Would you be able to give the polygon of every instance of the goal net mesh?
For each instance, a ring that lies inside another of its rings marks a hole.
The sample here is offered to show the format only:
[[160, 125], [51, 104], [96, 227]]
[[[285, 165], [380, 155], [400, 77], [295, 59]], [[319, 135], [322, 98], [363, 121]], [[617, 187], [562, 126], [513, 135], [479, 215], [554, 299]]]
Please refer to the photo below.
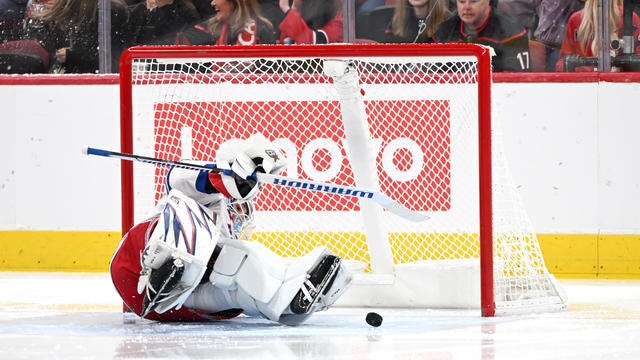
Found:
[[[134, 59], [132, 66], [133, 153], [170, 160], [193, 159], [215, 162], [217, 148], [224, 142], [247, 138], [259, 131], [282, 150], [289, 162], [283, 175], [347, 186], [361, 186], [359, 165], [350, 160], [365, 152], [373, 163], [373, 184], [378, 190], [411, 210], [428, 214], [429, 221], [414, 223], [381, 209], [368, 216], [362, 211], [365, 204], [352, 197], [265, 184], [255, 200], [255, 226], [248, 239], [261, 242], [279, 255], [289, 257], [301, 256], [317, 246], [325, 246], [348, 261], [354, 272], [364, 275], [380, 272], [371, 254], [374, 246], [395, 270], [405, 266], [421, 269], [445, 268], [467, 263], [477, 267], [480, 254], [479, 221], [478, 79], [477, 60], [473, 57], [356, 57], [341, 60], [351, 65], [358, 75], [359, 88], [352, 96], [363, 109], [367, 142], [350, 142], [345, 129], [345, 121], [358, 121], [343, 117], [342, 106], [331, 76], [324, 73], [325, 60], [318, 58], [228, 58]], [[547, 272], [536, 237], [508, 172], [497, 125], [493, 123], [492, 150], [493, 184], [494, 282], [496, 307], [505, 309], [545, 303], [566, 306], [552, 277]], [[135, 222], [151, 215], [158, 200], [165, 194], [164, 181], [167, 167], [135, 164], [134, 172]]]

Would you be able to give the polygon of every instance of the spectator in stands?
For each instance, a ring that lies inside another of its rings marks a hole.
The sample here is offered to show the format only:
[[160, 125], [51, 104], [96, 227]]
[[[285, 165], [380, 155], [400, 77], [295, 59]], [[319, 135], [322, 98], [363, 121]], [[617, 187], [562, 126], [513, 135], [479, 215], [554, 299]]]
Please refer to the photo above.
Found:
[[438, 43], [477, 43], [493, 47], [496, 53], [493, 59], [493, 71], [497, 72], [508, 71], [530, 71], [529, 50], [527, 34], [525, 29], [509, 16], [490, 6], [489, 0], [457, 0], [457, 16], [453, 16], [442, 22], [434, 36], [434, 40]]
[[[26, 23], [25, 38], [38, 40], [49, 53], [54, 63], [49, 71], [64, 73], [94, 73], [99, 70], [98, 43], [98, 0], [56, 0], [51, 7], [45, 9], [41, 12], [32, 14]], [[117, 72], [119, 56], [125, 48], [126, 38], [126, 26], [128, 15], [126, 4], [120, 0], [111, 0], [111, 27], [112, 69]]]
[[387, 0], [364, 0], [366, 1], [361, 1], [357, 6], [357, 12], [356, 16], [357, 18], [362, 16], [370, 12], [379, 7], [393, 4], [391, 1]]
[[[457, 13], [457, 0], [444, 0], [447, 4], [450, 11], [450, 12], [455, 13]], [[494, 8], [497, 8], [498, 6], [498, 0], [490, 0], [490, 6]]]
[[215, 15], [215, 10], [211, 4], [211, 0], [192, 0], [192, 2], [196, 10], [199, 15], [200, 19], [204, 21], [209, 19]]
[[25, 18], [27, 7], [27, 0], [0, 0], [0, 43], [14, 38], [12, 31], [16, 29], [20, 23], [22, 23]]
[[128, 32], [133, 44], [144, 45], [172, 45], [174, 44], [177, 33], [200, 22], [201, 18], [191, 0], [145, 0], [132, 7], [131, 12]]
[[27, 7], [27, 0], [0, 0], [0, 22], [11, 20], [14, 21], [18, 21], [24, 19]]
[[538, 10], [542, 0], [500, 0], [497, 5], [497, 9], [512, 16], [526, 29], [529, 37], [532, 37], [536, 29], [538, 22]]
[[241, 45], [272, 44], [276, 42], [273, 26], [269, 20], [262, 16], [257, 0], [212, 0], [211, 4], [217, 11], [216, 16], [204, 23], [191, 27], [180, 33], [175, 43], [179, 44], [202, 45]]
[[340, 0], [279, 0], [280, 7], [285, 16], [279, 26], [280, 32], [280, 43], [287, 44], [323, 44], [343, 41], [343, 21]]
[[547, 64], [546, 71], [554, 71], [559, 54], [562, 41], [565, 35], [565, 30], [569, 17], [575, 12], [581, 10], [584, 6], [584, 0], [541, 0], [541, 2], [538, 13], [539, 18], [538, 25], [534, 34], [534, 38], [546, 46], [547, 54]]
[[444, 0], [396, 0], [393, 17], [390, 24], [387, 25], [383, 42], [388, 43], [433, 43], [433, 36], [441, 23], [445, 20], [449, 13], [449, 11]]
[[274, 29], [276, 39], [279, 39], [280, 33], [279, 26], [283, 19], [285, 15], [281, 9], [279, 0], [258, 0], [258, 4], [260, 8], [261, 15], [268, 19], [271, 23]]
[[21, 25], [25, 18], [27, 6], [27, 0], [0, 0], [0, 43], [18, 39], [20, 35]]
[[[596, 27], [597, 21], [597, 15], [598, 0], [586, 0], [584, 9], [576, 12], [569, 18], [559, 58], [556, 64], [556, 71], [563, 71], [564, 58], [569, 55], [575, 54], [581, 57], [596, 57], [598, 53], [598, 47], [601, 40]], [[610, 0], [608, 12], [609, 16], [609, 30], [610, 38], [605, 46], [609, 47], [609, 41], [622, 38], [623, 16], [622, 0]], [[634, 37], [636, 40], [640, 35], [640, 20], [635, 12], [633, 15]], [[593, 71], [598, 69], [591, 66], [584, 66], [576, 69], [576, 71]], [[616, 55], [612, 49], [612, 55]]]

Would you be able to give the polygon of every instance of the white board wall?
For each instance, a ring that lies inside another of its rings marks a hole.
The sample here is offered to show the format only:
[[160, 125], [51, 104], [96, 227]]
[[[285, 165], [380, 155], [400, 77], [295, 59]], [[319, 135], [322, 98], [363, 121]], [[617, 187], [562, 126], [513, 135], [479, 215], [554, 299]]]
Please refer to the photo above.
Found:
[[[537, 233], [583, 233], [640, 234], [640, 163], [637, 159], [640, 130], [639, 106], [633, 104], [640, 96], [640, 83], [499, 83], [493, 85], [493, 106], [495, 119], [501, 123], [511, 169]], [[116, 231], [120, 229], [120, 161], [90, 158], [81, 154], [81, 148], [87, 145], [116, 150], [120, 149], [118, 85], [0, 85], [2, 130], [0, 138], [0, 230], [85, 230]]]
[[0, 86], [2, 129], [0, 133], [0, 151], [3, 155], [0, 164], [0, 215], [1, 229], [39, 230], [120, 230], [120, 173], [118, 161], [97, 161], [81, 154], [83, 146], [91, 145], [104, 148], [119, 149], [119, 116], [118, 85], [75, 86], [71, 85], [52, 86]]

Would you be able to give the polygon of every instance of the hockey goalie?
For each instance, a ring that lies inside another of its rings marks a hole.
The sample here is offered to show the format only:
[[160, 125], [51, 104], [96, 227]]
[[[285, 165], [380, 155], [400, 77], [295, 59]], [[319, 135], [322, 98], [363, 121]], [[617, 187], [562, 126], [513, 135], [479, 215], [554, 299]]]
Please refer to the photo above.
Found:
[[281, 258], [258, 242], [246, 240], [254, 214], [252, 199], [258, 194], [260, 185], [250, 175], [255, 172], [278, 174], [286, 167], [286, 158], [262, 134], [256, 134], [247, 139], [221, 146], [217, 152], [217, 166], [230, 170], [229, 175], [176, 168], [171, 168], [166, 179], [167, 194], [158, 206], [159, 213], [133, 227], [122, 239], [111, 261], [110, 272], [115, 288], [129, 309], [143, 318], [160, 321], [196, 321], [234, 318], [242, 313], [251, 316], [258, 316], [287, 325], [301, 324], [314, 312], [326, 309], [334, 303], [351, 283], [351, 277], [338, 257], [322, 246], [299, 258]]

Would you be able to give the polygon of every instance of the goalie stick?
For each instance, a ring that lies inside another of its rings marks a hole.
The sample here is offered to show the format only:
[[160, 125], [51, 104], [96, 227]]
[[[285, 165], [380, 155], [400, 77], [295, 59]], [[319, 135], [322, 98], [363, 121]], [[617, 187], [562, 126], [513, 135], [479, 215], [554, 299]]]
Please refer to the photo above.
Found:
[[[302, 179], [298, 179], [275, 175], [260, 173], [254, 173], [251, 177], [255, 178], [259, 183], [276, 185], [315, 191], [368, 199], [378, 204], [392, 213], [414, 222], [418, 222], [428, 220], [428, 216], [411, 210], [396, 202], [387, 196], [377, 191], [368, 189], [331, 184]], [[85, 147], [82, 154], [100, 156], [140, 162], [158, 165], [173, 166], [186, 169], [219, 173], [226, 175], [231, 175], [231, 170], [218, 168], [178, 161], [167, 160], [131, 154], [122, 153], [90, 147]]]

